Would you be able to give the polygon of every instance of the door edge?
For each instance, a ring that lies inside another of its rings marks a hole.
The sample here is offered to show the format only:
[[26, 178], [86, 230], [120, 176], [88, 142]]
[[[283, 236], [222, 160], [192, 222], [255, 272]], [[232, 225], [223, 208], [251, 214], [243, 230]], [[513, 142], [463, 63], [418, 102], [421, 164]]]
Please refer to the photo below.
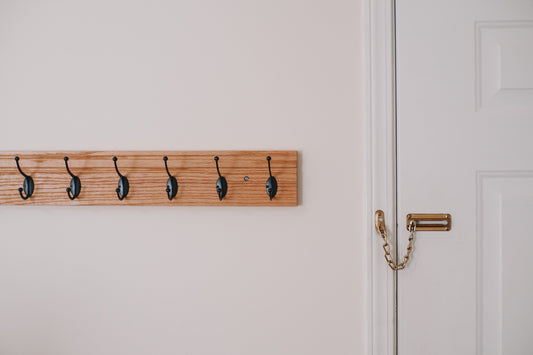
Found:
[[366, 232], [369, 239], [367, 243], [368, 291], [368, 312], [368, 355], [395, 355], [397, 351], [397, 335], [396, 302], [397, 298], [396, 273], [389, 269], [383, 257], [383, 250], [373, 224], [375, 211], [379, 209], [383, 210], [389, 223], [389, 235], [396, 241], [396, 81], [395, 44], [395, 0], [366, 0], [365, 5], [367, 52], [366, 58], [368, 71], [366, 88], [368, 93], [366, 134], [367, 140], [367, 171]]

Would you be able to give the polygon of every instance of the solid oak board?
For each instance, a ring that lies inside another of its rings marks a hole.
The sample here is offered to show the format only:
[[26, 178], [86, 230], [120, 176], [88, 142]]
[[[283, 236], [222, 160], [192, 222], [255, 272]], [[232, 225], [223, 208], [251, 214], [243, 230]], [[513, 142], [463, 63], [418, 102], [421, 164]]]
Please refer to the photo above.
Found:
[[[294, 206], [298, 205], [297, 186], [298, 182], [297, 151], [76, 151], [56, 152], [21, 151], [17, 152], [0, 152], [0, 205], [61, 205], [84, 206], [111, 205], [208, 206]], [[32, 196], [26, 200], [22, 200], [17, 189], [23, 185], [24, 178], [16, 169], [15, 156], [19, 156], [22, 171], [33, 178], [36, 187]], [[69, 200], [66, 190], [72, 180], [65, 167], [64, 156], [69, 156], [69, 169], [80, 178], [82, 187], [79, 197], [74, 200]], [[115, 193], [119, 178], [114, 169], [113, 156], [118, 158], [117, 163], [120, 173], [128, 178], [130, 186], [129, 194], [121, 202]], [[168, 165], [170, 173], [177, 178], [179, 189], [176, 197], [171, 201], [167, 198], [166, 183], [168, 178], [163, 159], [164, 155], [168, 157]], [[216, 182], [218, 177], [214, 156], [219, 156], [219, 166], [221, 174], [227, 179], [228, 186], [227, 196], [220, 202], [216, 190]], [[278, 191], [272, 202], [266, 192], [266, 182], [269, 176], [266, 156], [272, 156], [271, 164], [272, 174], [278, 182]]]

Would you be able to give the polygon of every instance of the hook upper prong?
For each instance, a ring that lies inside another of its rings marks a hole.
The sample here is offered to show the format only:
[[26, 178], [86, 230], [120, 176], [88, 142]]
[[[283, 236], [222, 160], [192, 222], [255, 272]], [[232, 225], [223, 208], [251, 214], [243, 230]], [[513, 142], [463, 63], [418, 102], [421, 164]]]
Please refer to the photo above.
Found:
[[124, 177], [123, 176], [119, 171], [117, 166], [117, 162], [118, 158], [115, 156], [113, 157], [114, 165], [115, 169], [117, 173], [120, 177]]
[[28, 175], [27, 175], [22, 171], [20, 166], [19, 163], [20, 158], [17, 156], [15, 157], [16, 165], [18, 170], [24, 177], [28, 177]]
[[219, 163], [218, 165], [219, 157], [217, 156], [215, 156], [214, 159], [216, 163], [216, 166], [217, 172], [220, 178], [222, 176], [219, 169]]
[[64, 158], [66, 169], [68, 173], [71, 177], [75, 177], [75, 175], [71, 172], [69, 168], [68, 163], [69, 158], [66, 155]]
[[163, 159], [165, 163], [165, 168], [168, 175], [170, 177], [172, 176], [169, 171], [167, 161], [168, 161], [168, 157], [166, 156], [164, 156]]

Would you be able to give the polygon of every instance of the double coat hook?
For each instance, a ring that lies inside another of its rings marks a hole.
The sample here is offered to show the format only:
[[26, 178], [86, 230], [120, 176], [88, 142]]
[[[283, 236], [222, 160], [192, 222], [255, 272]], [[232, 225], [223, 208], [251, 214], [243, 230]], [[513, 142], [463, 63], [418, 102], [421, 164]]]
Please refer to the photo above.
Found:
[[216, 163], [217, 172], [219, 176], [217, 180], [216, 186], [216, 190], [220, 201], [224, 198], [227, 193], [228, 185], [227, 186], [227, 181], [224, 176], [221, 175], [218, 164], [219, 158], [218, 156], [215, 156], [214, 159]]
[[113, 158], [115, 169], [117, 173], [119, 176], [118, 186], [116, 189], [116, 193], [119, 200], [123, 200], [128, 194], [129, 190], [129, 182], [126, 176], [123, 176], [119, 171], [117, 165], [117, 160], [118, 160], [116, 156], [113, 157]]
[[[23, 175], [25, 179], [24, 180], [23, 187], [18, 189], [20, 195], [23, 200], [25, 200], [31, 197], [34, 191], [34, 182], [32, 177], [28, 175], [25, 174], [21, 169], [19, 163], [20, 158], [17, 155], [15, 158], [17, 168], [19, 172]], [[24, 194], [22, 193], [24, 190]]]
[[267, 193], [271, 201], [277, 192], [278, 186], [276, 178], [272, 176], [270, 163], [272, 157], [268, 156], [267, 157], [268, 167], [270, 176], [267, 180], [266, 185], [266, 189]]
[[169, 200], [171, 200], [177, 195], [178, 189], [178, 183], [176, 178], [169, 173], [167, 162], [168, 158], [166, 155], [163, 159], [165, 163], [165, 168], [167, 173], [169, 177], [167, 181], [167, 185], [166, 189], [167, 195]]
[[64, 158], [66, 169], [68, 173], [71, 177], [70, 185], [71, 186], [66, 188], [66, 191], [70, 200], [73, 200], [78, 197], [81, 191], [81, 182], [78, 176], [74, 175], [70, 170], [68, 165], [68, 161], [69, 159], [66, 155]]

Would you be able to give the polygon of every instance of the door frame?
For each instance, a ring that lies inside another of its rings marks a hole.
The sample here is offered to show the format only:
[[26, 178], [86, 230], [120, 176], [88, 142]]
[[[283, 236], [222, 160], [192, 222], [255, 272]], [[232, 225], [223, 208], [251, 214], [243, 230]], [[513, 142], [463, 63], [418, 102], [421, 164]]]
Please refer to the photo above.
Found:
[[396, 190], [397, 186], [396, 170], [396, 65], [395, 0], [365, 0], [367, 54], [366, 58], [368, 71], [367, 82], [368, 102], [366, 131], [367, 143], [367, 181], [366, 232], [370, 239], [367, 244], [369, 278], [368, 293], [368, 342], [369, 346], [368, 353], [372, 355], [393, 355], [397, 353], [397, 275], [387, 265], [384, 259], [381, 239], [374, 229], [374, 211], [381, 209], [385, 214], [388, 232], [394, 245], [396, 240]]

